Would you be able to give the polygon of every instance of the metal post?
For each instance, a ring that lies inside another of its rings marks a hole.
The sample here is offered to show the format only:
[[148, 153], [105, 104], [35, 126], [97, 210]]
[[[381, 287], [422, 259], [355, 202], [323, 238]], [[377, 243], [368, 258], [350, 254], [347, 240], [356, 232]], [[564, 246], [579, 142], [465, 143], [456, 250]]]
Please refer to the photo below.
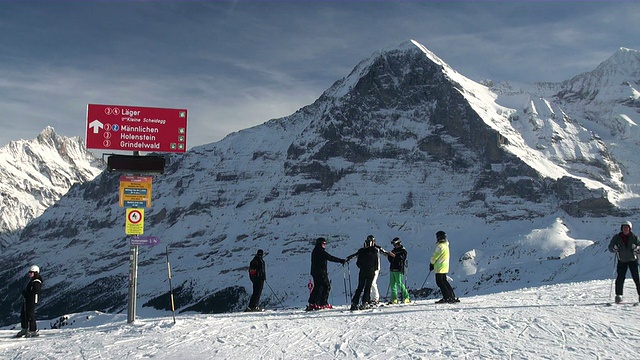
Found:
[[130, 246], [130, 253], [129, 257], [130, 261], [129, 270], [129, 283], [128, 302], [127, 323], [133, 323], [135, 319], [136, 313], [137, 284], [138, 257], [139, 247], [137, 246]]

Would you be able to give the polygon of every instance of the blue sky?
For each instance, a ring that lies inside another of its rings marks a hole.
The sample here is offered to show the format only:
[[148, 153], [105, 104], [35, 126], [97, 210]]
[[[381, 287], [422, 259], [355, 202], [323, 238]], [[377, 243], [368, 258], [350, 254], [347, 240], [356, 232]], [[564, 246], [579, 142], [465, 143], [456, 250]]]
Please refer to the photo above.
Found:
[[215, 141], [229, 133], [287, 115], [312, 102], [336, 81], [347, 75], [356, 64], [379, 50], [397, 46], [410, 38], [420, 42], [459, 72], [474, 80], [490, 79], [523, 82], [546, 81], [558, 82], [594, 68], [621, 47], [640, 50], [640, 2], [555, 2], [551, 1], [521, 2], [406, 2], [360, 1], [295, 2], [115, 1], [0, 1], [0, 122], [4, 130], [0, 132], [0, 147], [12, 140], [34, 138], [45, 126], [52, 125], [60, 135], [85, 137], [86, 104], [92, 103], [189, 109], [188, 148]]

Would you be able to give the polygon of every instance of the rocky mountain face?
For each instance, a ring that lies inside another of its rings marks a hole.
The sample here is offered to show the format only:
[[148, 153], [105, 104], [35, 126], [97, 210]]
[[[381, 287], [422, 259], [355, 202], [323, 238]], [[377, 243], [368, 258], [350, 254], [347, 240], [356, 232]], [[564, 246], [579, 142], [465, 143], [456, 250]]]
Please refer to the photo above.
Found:
[[[614, 92], [622, 77], [635, 90], [639, 80], [614, 67], [631, 62], [638, 69], [637, 52], [624, 50], [613, 55], [612, 68], [579, 76], [601, 80], [573, 80], [557, 84], [536, 84], [524, 90], [506, 83], [482, 85], [463, 77], [421, 44], [410, 42], [375, 54], [357, 65], [352, 72], [323, 93], [318, 100], [287, 117], [228, 135], [225, 139], [171, 157], [166, 173], [153, 179], [153, 205], [144, 212], [145, 235], [160, 236], [162, 245], [141, 249], [138, 296], [143, 311], [170, 310], [165, 259], [169, 251], [178, 311], [221, 312], [241, 309], [247, 298], [247, 264], [258, 248], [267, 252], [269, 290], [265, 290], [265, 306], [277, 302], [299, 307], [306, 302], [310, 245], [317, 236], [327, 237], [329, 252], [342, 258], [358, 249], [368, 234], [374, 234], [384, 248], [395, 235], [402, 238], [410, 254], [410, 288], [419, 289], [426, 274], [435, 231], [445, 228], [452, 239], [452, 274], [458, 294], [495, 290], [507, 281], [527, 284], [578, 279], [574, 264], [591, 262], [593, 279], [610, 276], [610, 268], [603, 260], [604, 239], [612, 232], [606, 225], [636, 209], [633, 188], [627, 183], [629, 158], [612, 150], [624, 135], [607, 131], [623, 115], [638, 124], [637, 102], [612, 96], [596, 104], [593, 92]], [[45, 293], [38, 313], [44, 318], [83, 310], [122, 311], [127, 303], [129, 239], [124, 233], [125, 211], [118, 206], [119, 174], [103, 173], [94, 180], [74, 186], [59, 202], [25, 227], [18, 240], [1, 255], [0, 284], [5, 295], [0, 302], [0, 320], [5, 324], [15, 319], [26, 264], [39, 263], [45, 278]], [[329, 271], [334, 283], [332, 302], [342, 302], [342, 282], [357, 269], [334, 267]], [[610, 117], [588, 118], [595, 110]], [[628, 139], [629, 151], [637, 151], [639, 146]], [[633, 124], [624, 134], [636, 131]]]
[[87, 150], [82, 139], [63, 137], [56, 134], [53, 128], [47, 127], [40, 133], [36, 139], [12, 141], [0, 150], [0, 249], [4, 249], [18, 239], [20, 230], [30, 221], [41, 215], [45, 210], [56, 202], [75, 184], [92, 180], [104, 170], [104, 163]]

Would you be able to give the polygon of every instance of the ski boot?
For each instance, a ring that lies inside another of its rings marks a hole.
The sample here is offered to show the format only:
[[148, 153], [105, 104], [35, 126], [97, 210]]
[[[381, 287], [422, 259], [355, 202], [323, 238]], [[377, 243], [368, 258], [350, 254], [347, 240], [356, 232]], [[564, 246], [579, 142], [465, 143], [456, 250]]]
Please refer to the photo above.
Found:
[[615, 303], [618, 304], [622, 302], [622, 296], [620, 295], [616, 295], [615, 298]]
[[405, 298], [403, 301], [403, 303], [407, 304], [410, 303], [410, 299], [409, 298]]
[[319, 308], [319, 306], [315, 304], [308, 304], [308, 305], [305, 310], [306, 311], [311, 311], [318, 310]]
[[23, 328], [14, 336], [17, 338], [21, 338], [19, 337], [27, 336], [25, 335], [29, 332], [28, 329]]
[[26, 333], [25, 336], [26, 338], [30, 338], [39, 336], [39, 331], [37, 330], [33, 331], [31, 331]]

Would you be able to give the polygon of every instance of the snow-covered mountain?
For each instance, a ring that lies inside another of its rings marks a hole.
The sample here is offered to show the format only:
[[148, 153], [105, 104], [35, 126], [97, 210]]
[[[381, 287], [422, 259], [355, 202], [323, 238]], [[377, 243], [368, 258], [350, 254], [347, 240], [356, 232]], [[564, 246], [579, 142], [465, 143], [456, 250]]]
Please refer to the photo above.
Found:
[[[343, 257], [356, 251], [368, 234], [376, 235], [379, 244], [388, 248], [391, 238], [400, 236], [409, 252], [409, 287], [418, 291], [425, 282], [436, 230], [448, 232], [454, 258], [451, 275], [459, 295], [556, 282], [607, 278], [612, 274], [612, 257], [605, 252], [606, 241], [618, 230], [620, 222], [636, 210], [635, 171], [628, 168], [639, 148], [632, 136], [639, 120], [634, 101], [614, 96], [616, 83], [637, 89], [639, 80], [618, 64], [637, 61], [637, 51], [621, 50], [597, 69], [580, 77], [599, 79], [601, 98], [584, 97], [577, 106], [578, 81], [517, 87], [506, 82], [488, 87], [465, 78], [418, 42], [408, 42], [372, 55], [321, 95], [318, 100], [291, 115], [228, 135], [221, 141], [197, 147], [181, 155], [173, 155], [166, 172], [153, 180], [153, 206], [145, 211], [145, 234], [161, 237], [161, 246], [140, 249], [138, 300], [143, 309], [170, 309], [165, 258], [169, 246], [177, 307], [182, 311], [217, 312], [240, 309], [246, 302], [247, 264], [258, 247], [266, 251], [270, 287], [265, 292], [265, 306], [276, 301], [300, 307], [306, 302], [311, 242], [320, 235], [329, 239], [328, 252]], [[15, 316], [25, 268], [30, 262], [40, 265], [47, 286], [39, 312], [44, 316], [89, 310], [122, 311], [127, 303], [129, 246], [124, 228], [126, 211], [118, 206], [118, 174], [103, 173], [94, 180], [74, 187], [58, 203], [24, 228], [19, 241], [1, 255], [0, 283], [6, 296], [0, 302], [1, 318], [4, 324]], [[356, 278], [357, 268], [330, 265], [335, 302], [343, 303], [347, 279]], [[619, 120], [624, 112], [630, 128], [624, 133], [612, 133], [606, 125]], [[383, 293], [388, 275], [385, 259], [379, 283]], [[598, 109], [599, 123], [587, 116]]]
[[17, 239], [20, 231], [27, 223], [40, 215], [63, 196], [72, 185], [92, 180], [104, 169], [104, 163], [87, 150], [82, 139], [76, 137], [72, 138], [59, 136], [52, 127], [46, 127], [36, 139], [13, 141], [0, 149], [0, 249], [4, 248]]

